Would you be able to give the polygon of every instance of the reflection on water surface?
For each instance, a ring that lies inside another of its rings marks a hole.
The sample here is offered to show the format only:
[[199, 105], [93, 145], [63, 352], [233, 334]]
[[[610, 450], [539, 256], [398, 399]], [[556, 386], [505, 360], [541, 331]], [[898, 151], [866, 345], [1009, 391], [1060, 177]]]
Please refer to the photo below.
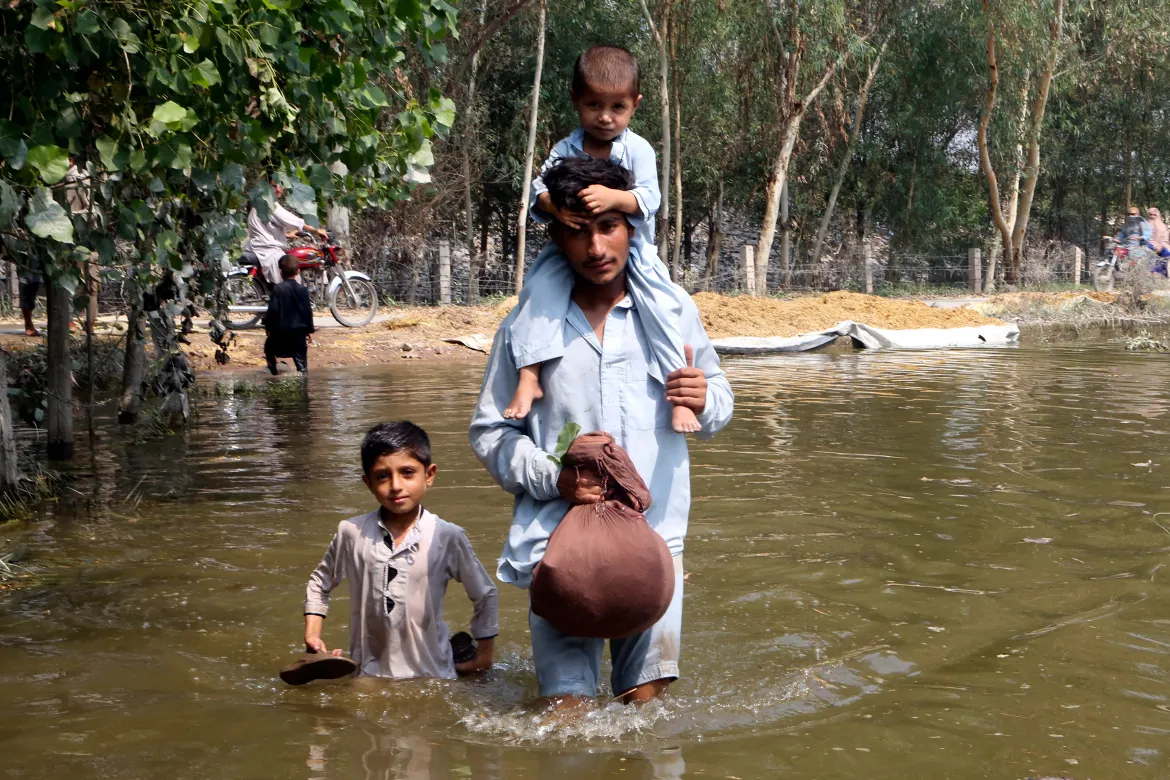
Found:
[[[31, 564], [66, 567], [45, 585], [10, 598], [0, 619], [0, 699], [7, 770], [26, 777], [438, 778], [921, 777], [978, 778], [1060, 774], [1078, 778], [1166, 777], [1170, 739], [1170, 513], [1164, 475], [1170, 467], [1170, 365], [1163, 356], [1124, 353], [1109, 345], [955, 352], [790, 356], [729, 362], [738, 416], [726, 433], [692, 449], [695, 500], [687, 552], [683, 674], [670, 699], [639, 711], [612, 705], [570, 726], [552, 724], [523, 706], [535, 692], [522, 591], [501, 587], [502, 630], [498, 669], [486, 679], [463, 683], [359, 681], [286, 689], [273, 674], [299, 647], [303, 585], [340, 519], [367, 509], [355, 451], [362, 432], [375, 421], [407, 416], [430, 430], [441, 475], [427, 506], [464, 527], [490, 570], [508, 527], [510, 502], [481, 469], [466, 445], [466, 423], [479, 382], [479, 368], [434, 365], [316, 374], [303, 401], [230, 400], [202, 410], [199, 428], [182, 437], [136, 445], [104, 420], [94, 450], [80, 458], [70, 499], [51, 509], [21, 543]], [[464, 626], [470, 613], [458, 585], [448, 599], [448, 621]], [[329, 645], [345, 644], [344, 605], [325, 628]]]

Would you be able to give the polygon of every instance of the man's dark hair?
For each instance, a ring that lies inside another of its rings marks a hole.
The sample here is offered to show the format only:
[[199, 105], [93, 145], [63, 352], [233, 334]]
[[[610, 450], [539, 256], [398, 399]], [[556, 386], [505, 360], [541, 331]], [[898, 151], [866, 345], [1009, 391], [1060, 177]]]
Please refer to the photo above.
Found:
[[361, 444], [361, 453], [363, 473], [367, 475], [376, 461], [384, 455], [405, 452], [426, 467], [431, 465], [431, 450], [429, 438], [423, 429], [408, 421], [394, 421], [376, 425], [368, 431]]
[[290, 254], [285, 253], [280, 259], [278, 265], [282, 278], [287, 279], [294, 278], [297, 274], [299, 270], [299, 260]]
[[584, 212], [588, 210], [579, 195], [582, 190], [591, 185], [598, 184], [611, 189], [628, 191], [634, 188], [633, 174], [625, 168], [611, 161], [597, 158], [587, 157], [583, 158], [564, 158], [541, 176], [551, 200], [558, 208], [578, 212]]
[[640, 67], [637, 59], [629, 50], [613, 45], [599, 45], [590, 48], [581, 54], [575, 63], [571, 88], [574, 95], [581, 95], [587, 88], [600, 89], [624, 89], [628, 87], [630, 96], [640, 95]]

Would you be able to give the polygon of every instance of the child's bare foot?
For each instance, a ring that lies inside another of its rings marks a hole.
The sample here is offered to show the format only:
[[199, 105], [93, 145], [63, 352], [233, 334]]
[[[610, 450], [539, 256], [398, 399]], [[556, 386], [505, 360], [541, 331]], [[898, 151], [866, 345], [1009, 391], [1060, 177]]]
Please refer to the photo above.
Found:
[[502, 414], [505, 419], [524, 419], [531, 410], [532, 404], [543, 397], [543, 391], [539, 381], [539, 365], [524, 366], [520, 369], [517, 389], [511, 401]]
[[682, 406], [674, 406], [672, 414], [672, 426], [674, 431], [685, 434], [698, 432], [703, 429], [693, 410], [688, 407]]
[[24, 331], [24, 335], [28, 337], [39, 337], [42, 333], [34, 327], [26, 327]]

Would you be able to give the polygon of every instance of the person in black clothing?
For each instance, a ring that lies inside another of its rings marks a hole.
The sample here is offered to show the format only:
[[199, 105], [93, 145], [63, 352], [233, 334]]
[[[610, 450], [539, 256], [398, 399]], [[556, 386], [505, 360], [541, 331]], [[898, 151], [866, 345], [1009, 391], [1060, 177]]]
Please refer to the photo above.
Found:
[[312, 309], [307, 289], [296, 281], [299, 263], [295, 257], [286, 254], [279, 260], [279, 267], [283, 281], [274, 287], [269, 298], [269, 304], [263, 322], [267, 335], [265, 343], [265, 355], [269, 371], [274, 375], [278, 373], [275, 359], [282, 357], [291, 357], [297, 370], [303, 373], [307, 371], [307, 346], [312, 340], [311, 334], [315, 331]]

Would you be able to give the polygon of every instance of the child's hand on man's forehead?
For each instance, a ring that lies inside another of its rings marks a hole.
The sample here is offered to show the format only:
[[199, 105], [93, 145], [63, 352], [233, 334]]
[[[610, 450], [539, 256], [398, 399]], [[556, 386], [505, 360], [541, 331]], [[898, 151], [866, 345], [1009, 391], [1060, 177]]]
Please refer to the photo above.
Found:
[[584, 203], [590, 214], [595, 216], [613, 210], [618, 209], [620, 205], [619, 198], [622, 191], [609, 188], [598, 184], [593, 184], [580, 191], [579, 196]]

